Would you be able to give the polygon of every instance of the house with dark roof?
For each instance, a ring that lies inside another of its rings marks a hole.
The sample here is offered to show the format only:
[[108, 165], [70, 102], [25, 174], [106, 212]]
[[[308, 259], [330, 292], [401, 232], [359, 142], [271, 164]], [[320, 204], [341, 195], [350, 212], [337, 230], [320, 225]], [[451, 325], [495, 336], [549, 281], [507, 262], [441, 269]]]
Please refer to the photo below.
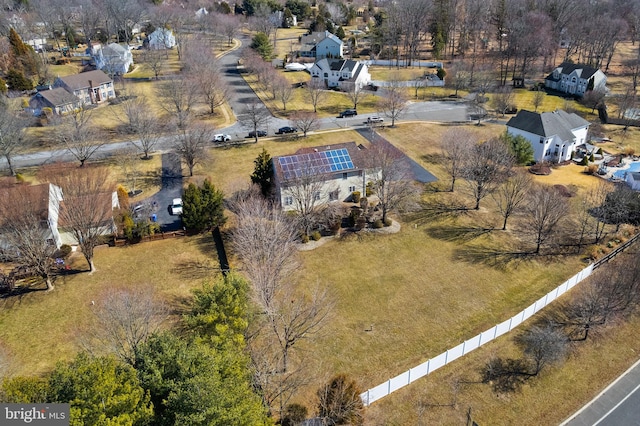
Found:
[[328, 31], [321, 31], [301, 36], [300, 40], [301, 46], [297, 54], [302, 57], [309, 57], [318, 59], [329, 58], [342, 58], [344, 53], [344, 43], [336, 36]]
[[557, 67], [545, 79], [545, 87], [557, 91], [576, 96], [581, 97], [589, 90], [604, 90], [607, 78], [603, 72], [598, 69], [584, 65], [564, 62]]
[[298, 149], [294, 154], [275, 157], [272, 159], [274, 171], [274, 183], [277, 197], [284, 211], [302, 210], [312, 205], [316, 206], [332, 202], [348, 200], [356, 190], [365, 195], [367, 182], [373, 179], [373, 174], [370, 179], [365, 168], [364, 148], [358, 146], [354, 141], [340, 144]]
[[[20, 208], [14, 210], [10, 209], [5, 210], [10, 216], [13, 212], [18, 215], [23, 213], [25, 208], [29, 209], [39, 217], [43, 238], [58, 248], [63, 244], [58, 228], [59, 210], [60, 204], [62, 200], [62, 193], [61, 188], [53, 184], [28, 185], [15, 185], [7, 187], [0, 187], [0, 199], [7, 200], [20, 204]], [[0, 249], [5, 249], [10, 248], [6, 240], [4, 240], [0, 232]], [[0, 231], [7, 221], [11, 221], [12, 217], [0, 217]]]
[[332, 88], [337, 87], [348, 90], [348, 85], [353, 84], [360, 88], [368, 84], [371, 80], [371, 76], [365, 63], [358, 61], [338, 59], [329, 59], [325, 58], [318, 61], [311, 67], [310, 72], [312, 79], [320, 79], [324, 82], [326, 86]]
[[590, 123], [575, 113], [568, 113], [562, 110], [558, 110], [551, 112], [538, 113], [525, 110], [521, 110], [506, 123], [508, 133], [515, 136], [520, 135], [530, 142], [534, 150], [534, 161], [539, 162], [554, 162], [558, 163], [570, 160], [577, 146], [583, 145], [587, 140], [587, 134]]
[[108, 100], [116, 97], [113, 82], [111, 78], [101, 70], [96, 70], [63, 77], [58, 77], [54, 82], [54, 87], [59, 87], [64, 89], [78, 98], [83, 105], [99, 104]]
[[64, 89], [64, 88], [59, 87], [57, 88], [51, 88], [47, 90], [38, 91], [29, 101], [29, 108], [34, 115], [39, 116], [43, 113], [43, 108], [50, 108], [54, 114], [62, 115], [73, 111], [81, 107], [81, 101], [75, 96]]

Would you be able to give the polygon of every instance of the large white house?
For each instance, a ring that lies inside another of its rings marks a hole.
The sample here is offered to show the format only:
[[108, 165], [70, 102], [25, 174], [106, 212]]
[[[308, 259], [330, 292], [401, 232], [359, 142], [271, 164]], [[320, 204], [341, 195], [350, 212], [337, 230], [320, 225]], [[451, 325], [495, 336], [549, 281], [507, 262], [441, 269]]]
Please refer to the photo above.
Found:
[[162, 28], [156, 28], [148, 37], [148, 48], [154, 50], [170, 49], [174, 47], [176, 43], [175, 37], [173, 33], [170, 29]]
[[522, 136], [529, 141], [534, 150], [534, 161], [539, 162], [561, 162], [570, 160], [577, 146], [584, 144], [587, 139], [588, 128], [590, 123], [576, 114], [558, 110], [551, 112], [538, 113], [525, 110], [521, 110], [506, 123], [508, 133]]
[[348, 90], [347, 84], [354, 84], [359, 88], [369, 84], [371, 80], [371, 76], [365, 63], [358, 61], [338, 59], [325, 59], [318, 60], [311, 68], [310, 72], [312, 79], [320, 79], [324, 82], [326, 86], [332, 88], [337, 87]]
[[326, 58], [342, 58], [344, 53], [344, 43], [336, 36], [328, 31], [323, 31], [321, 32], [314, 32], [310, 34], [304, 35], [300, 37], [301, 47], [298, 53], [300, 57], [307, 57], [316, 58], [316, 60]]
[[110, 75], [122, 75], [128, 72], [131, 65], [133, 65], [133, 57], [131, 52], [128, 48], [116, 43], [111, 43], [104, 47], [100, 44], [93, 45], [91, 49], [91, 53], [97, 68], [105, 72]]
[[564, 62], [554, 69], [552, 73], [545, 78], [545, 87], [565, 93], [581, 97], [589, 90], [604, 90], [607, 78], [603, 72], [598, 69], [589, 66]]
[[355, 142], [348, 142], [339, 144], [300, 149], [295, 154], [276, 157], [273, 158], [275, 190], [283, 210], [290, 211], [297, 210], [300, 203], [308, 202], [300, 198], [311, 197], [316, 206], [335, 201], [347, 201], [356, 190], [365, 195], [367, 182], [373, 180], [374, 176], [369, 177], [365, 168], [363, 154]]
[[108, 100], [116, 97], [112, 79], [101, 70], [96, 70], [63, 77], [58, 77], [54, 82], [54, 87], [61, 87], [78, 98], [83, 105], [99, 104]]

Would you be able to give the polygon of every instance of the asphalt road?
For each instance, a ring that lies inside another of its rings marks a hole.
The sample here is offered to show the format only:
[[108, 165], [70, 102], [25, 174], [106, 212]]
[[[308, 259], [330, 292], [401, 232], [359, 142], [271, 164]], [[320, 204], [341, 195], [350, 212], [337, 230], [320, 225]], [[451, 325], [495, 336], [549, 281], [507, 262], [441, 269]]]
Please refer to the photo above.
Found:
[[598, 425], [605, 426], [640, 426], [640, 361], [638, 361], [590, 402], [564, 422], [560, 426], [594, 426]]

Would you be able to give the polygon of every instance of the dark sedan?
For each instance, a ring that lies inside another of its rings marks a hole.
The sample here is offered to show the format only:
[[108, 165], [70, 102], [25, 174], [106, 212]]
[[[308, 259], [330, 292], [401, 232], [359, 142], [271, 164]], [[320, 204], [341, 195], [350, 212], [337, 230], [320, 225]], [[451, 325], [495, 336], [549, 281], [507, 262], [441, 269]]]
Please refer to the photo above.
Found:
[[277, 129], [279, 130], [274, 133], [279, 134], [286, 134], [293, 133], [297, 132], [297, 129], [293, 127], [287, 126]]
[[255, 131], [250, 131], [248, 135], [249, 138], [253, 138], [256, 137], [256, 133], [257, 133], [257, 137], [263, 137], [267, 136], [267, 132], [262, 130], [258, 130], [257, 132]]

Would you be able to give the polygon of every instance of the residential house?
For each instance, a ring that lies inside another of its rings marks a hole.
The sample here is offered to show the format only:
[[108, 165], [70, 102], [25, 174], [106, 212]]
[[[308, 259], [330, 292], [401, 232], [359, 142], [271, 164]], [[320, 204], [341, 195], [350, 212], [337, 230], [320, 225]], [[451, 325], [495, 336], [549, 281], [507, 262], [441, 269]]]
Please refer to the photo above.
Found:
[[[339, 144], [299, 149], [295, 154], [273, 157], [274, 178], [276, 193], [284, 211], [290, 211], [298, 209], [297, 204], [301, 202], [300, 197], [305, 196], [313, 197], [314, 202], [318, 205], [336, 201], [347, 201], [355, 190], [365, 195], [367, 182], [373, 180], [368, 177], [364, 163], [363, 153], [354, 141]], [[314, 193], [304, 195], [304, 187]]]
[[326, 58], [342, 58], [344, 53], [344, 43], [339, 38], [328, 31], [324, 31], [322, 32], [314, 32], [310, 34], [302, 36], [300, 40], [301, 46], [298, 53], [300, 57], [307, 57], [316, 58], [316, 60]]
[[148, 48], [154, 50], [170, 49], [174, 47], [176, 43], [175, 37], [173, 33], [170, 29], [162, 28], [156, 28], [148, 37]]
[[626, 175], [626, 182], [632, 189], [636, 191], [640, 191], [640, 172], [627, 172]]
[[[59, 213], [59, 209], [62, 198], [62, 192], [60, 187], [50, 184], [28, 185], [14, 185], [7, 187], [0, 187], [0, 198], [6, 202], [9, 201], [16, 204], [16, 210], [7, 210], [8, 213], [14, 212], [18, 215], [23, 214], [25, 208], [33, 209], [33, 212], [38, 215], [41, 221], [41, 228], [43, 233], [43, 237], [58, 248], [63, 244], [58, 228]], [[8, 248], [8, 243], [2, 239], [2, 235], [0, 233], [0, 248]], [[0, 230], [5, 221], [11, 221], [12, 217], [0, 217]]]
[[[117, 233], [117, 228], [113, 212], [120, 207], [117, 192], [106, 192], [90, 196], [98, 199], [87, 201], [87, 205], [95, 206], [96, 210], [91, 219], [102, 219], [100, 223], [93, 224], [92, 229], [97, 229], [100, 235], [112, 235]], [[65, 221], [65, 216], [64, 211], [66, 203], [70, 202], [70, 198], [64, 198], [60, 204], [60, 220], [58, 224], [58, 228], [61, 240], [63, 244], [74, 245], [79, 244], [72, 231]], [[78, 203], [78, 200], [73, 201]]]
[[507, 122], [507, 132], [513, 135], [520, 135], [529, 141], [534, 150], [534, 161], [539, 162], [554, 162], [558, 163], [570, 160], [577, 146], [584, 144], [587, 140], [588, 127], [590, 123], [576, 114], [558, 110], [551, 112], [538, 113], [525, 110], [521, 110]]
[[552, 73], [545, 78], [545, 87], [568, 94], [581, 97], [589, 90], [604, 90], [607, 78], [603, 72], [598, 69], [589, 66], [564, 62], [554, 69]]
[[122, 75], [128, 73], [130, 68], [133, 64], [133, 57], [131, 52], [128, 48], [116, 43], [112, 43], [104, 47], [100, 44], [93, 45], [91, 49], [91, 54], [95, 62], [97, 68], [110, 75]]
[[61, 115], [68, 113], [80, 108], [81, 102], [78, 98], [60, 86], [56, 88], [49, 88], [49, 90], [38, 91], [29, 101], [29, 108], [34, 115], [39, 116], [43, 113], [43, 108], [50, 108], [54, 114]]
[[311, 68], [310, 72], [312, 79], [317, 78], [322, 80], [328, 88], [337, 87], [348, 90], [347, 84], [354, 84], [360, 88], [370, 83], [371, 77], [367, 65], [363, 62], [350, 60], [334, 59], [325, 59], [318, 60]]
[[108, 100], [116, 97], [112, 79], [101, 70], [95, 70], [64, 77], [58, 77], [54, 83], [54, 87], [59, 87], [63, 88], [77, 97], [83, 105], [99, 104]]
[[45, 49], [47, 42], [46, 38], [39, 37], [34, 35], [34, 36], [29, 37], [24, 39], [24, 43], [32, 47], [36, 52], [42, 51]]

